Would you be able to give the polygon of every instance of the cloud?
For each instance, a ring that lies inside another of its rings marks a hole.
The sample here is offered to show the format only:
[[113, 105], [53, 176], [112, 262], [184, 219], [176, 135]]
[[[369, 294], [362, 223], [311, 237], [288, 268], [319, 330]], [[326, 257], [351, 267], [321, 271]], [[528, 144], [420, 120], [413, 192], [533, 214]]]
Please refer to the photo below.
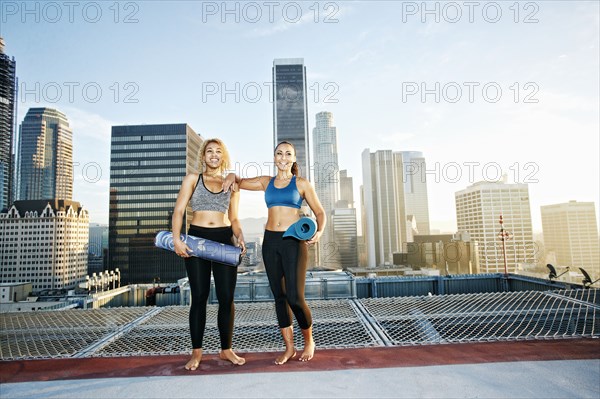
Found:
[[69, 121], [75, 137], [92, 139], [101, 141], [105, 143], [110, 143], [111, 131], [112, 126], [118, 124], [108, 120], [97, 114], [86, 111], [78, 108], [68, 107], [62, 107], [62, 110], [66, 115]]

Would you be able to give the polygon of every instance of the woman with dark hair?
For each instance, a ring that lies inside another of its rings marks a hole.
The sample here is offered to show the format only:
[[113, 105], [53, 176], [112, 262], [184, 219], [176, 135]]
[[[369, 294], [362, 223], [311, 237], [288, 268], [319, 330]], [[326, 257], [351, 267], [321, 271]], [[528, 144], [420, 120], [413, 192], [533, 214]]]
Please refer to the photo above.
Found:
[[[271, 289], [274, 296], [277, 319], [286, 348], [285, 352], [275, 359], [275, 364], [283, 364], [296, 355], [291, 312], [294, 315], [301, 329], [304, 340], [304, 349], [298, 360], [307, 361], [313, 358], [315, 347], [312, 332], [312, 316], [304, 295], [308, 256], [308, 246], [318, 242], [326, 225], [326, 215], [313, 187], [309, 181], [299, 176], [295, 148], [291, 143], [283, 141], [275, 147], [274, 160], [277, 172], [275, 177], [263, 176], [252, 178], [235, 178], [240, 188], [255, 191], [265, 191], [265, 201], [268, 208], [268, 218], [265, 231], [262, 250], [265, 267]], [[300, 218], [300, 209], [304, 199], [315, 215], [317, 222], [317, 230], [313, 237], [304, 242], [292, 237], [283, 237], [284, 232]], [[234, 175], [230, 174], [226, 179], [225, 190]]]
[[184, 259], [191, 292], [191, 303], [189, 317], [191, 339], [193, 348], [191, 357], [185, 366], [186, 370], [196, 370], [202, 359], [202, 347], [206, 321], [206, 307], [211, 285], [211, 269], [214, 276], [216, 295], [219, 303], [218, 314], [218, 325], [221, 348], [219, 357], [236, 365], [244, 365], [245, 359], [238, 356], [231, 350], [232, 344], [234, 313], [234, 291], [237, 279], [237, 268], [227, 265], [190, 256], [191, 249], [179, 238], [184, 223], [183, 217], [189, 201], [193, 211], [193, 217], [187, 234], [226, 244], [232, 245], [234, 236], [244, 254], [246, 249], [241, 226], [237, 216], [238, 212], [239, 192], [223, 190], [223, 175], [230, 162], [227, 150], [223, 142], [218, 139], [208, 139], [203, 144], [201, 151], [203, 170], [202, 174], [188, 174], [184, 179], [177, 198], [172, 219], [172, 228], [175, 253]]

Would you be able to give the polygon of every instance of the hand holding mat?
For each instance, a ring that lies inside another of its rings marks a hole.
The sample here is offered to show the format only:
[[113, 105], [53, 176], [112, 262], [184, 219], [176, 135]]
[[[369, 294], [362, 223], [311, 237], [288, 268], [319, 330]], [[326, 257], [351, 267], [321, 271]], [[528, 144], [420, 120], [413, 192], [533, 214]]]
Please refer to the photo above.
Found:
[[[221, 243], [198, 237], [182, 234], [181, 239], [186, 245], [192, 249], [191, 255], [204, 259], [221, 263], [231, 266], [237, 266], [241, 263], [242, 255], [241, 256], [242, 248]], [[172, 232], [168, 231], [159, 231], [156, 236], [155, 241], [155, 246], [164, 249], [169, 250], [174, 252], [174, 245]]]
[[313, 237], [317, 230], [317, 226], [315, 221], [311, 218], [307, 217], [303, 217], [288, 228], [283, 235], [284, 238], [289, 236], [294, 237], [300, 240], [308, 240]]

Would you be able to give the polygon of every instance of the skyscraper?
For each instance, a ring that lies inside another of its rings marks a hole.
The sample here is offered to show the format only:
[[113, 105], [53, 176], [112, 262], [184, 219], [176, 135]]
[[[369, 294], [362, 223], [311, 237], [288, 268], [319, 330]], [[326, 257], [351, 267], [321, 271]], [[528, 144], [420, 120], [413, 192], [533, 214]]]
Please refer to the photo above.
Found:
[[600, 277], [600, 247], [594, 202], [583, 202], [572, 201], [565, 203], [542, 206], [541, 211], [544, 245], [547, 253], [555, 253], [557, 266], [571, 266], [575, 271], [577, 267], [582, 267], [590, 274], [596, 278]]
[[16, 115], [15, 108], [16, 104], [15, 100], [16, 92], [16, 61], [4, 53], [4, 41], [0, 36], [0, 211], [6, 210], [13, 199], [14, 193], [12, 193], [14, 168], [12, 157], [14, 121]]
[[381, 150], [371, 154], [369, 149], [364, 149], [362, 156], [363, 180], [363, 213], [365, 218], [363, 232], [367, 250], [367, 265], [372, 267], [393, 262], [393, 253], [402, 251], [404, 242], [412, 242], [413, 233], [425, 234], [429, 232], [428, 202], [425, 171], [425, 160], [420, 152], [394, 152], [390, 150]]
[[311, 180], [309, 146], [306, 68], [302, 58], [294, 58], [292, 59], [275, 59], [272, 68], [273, 89], [274, 135], [274, 148], [280, 141], [288, 141], [296, 147], [297, 159], [301, 176]]
[[[152, 282], [154, 278], [159, 278], [163, 282], [173, 282], [186, 275], [183, 260], [171, 253], [154, 247], [154, 238], [158, 230], [171, 230], [171, 219], [174, 206], [182, 181], [186, 174], [200, 172], [199, 154], [203, 139], [186, 124], [167, 124], [158, 125], [113, 126], [111, 141], [110, 203], [109, 218], [109, 267], [120, 269], [122, 282], [127, 283], [137, 283]], [[182, 231], [186, 231], [192, 216], [191, 209], [188, 205]]]
[[[329, 112], [321, 112], [316, 115], [316, 126], [313, 130], [314, 160], [314, 180], [315, 190], [329, 220], [339, 197], [339, 188], [337, 140], [337, 136], [336, 129], [333, 125], [333, 114]], [[330, 222], [326, 226], [319, 243], [320, 250], [319, 255], [319, 264], [324, 263], [324, 257], [328, 257], [329, 263], [336, 263], [334, 259], [338, 253], [333, 233], [333, 226]]]
[[533, 239], [528, 189], [527, 184], [508, 184], [503, 181], [489, 182], [477, 182], [463, 190], [455, 193], [458, 232], [468, 232], [472, 241], [477, 241], [480, 253], [480, 272], [485, 273], [493, 273], [504, 272], [504, 264], [502, 242], [499, 236], [501, 226], [499, 222], [500, 214], [503, 218], [503, 226], [505, 231], [510, 234], [509, 239], [505, 242], [508, 273], [514, 273], [519, 264], [530, 264], [535, 263], [535, 251]]
[[[412, 226], [408, 225], [413, 219], [416, 223], [416, 229], [419, 235], [426, 235], [430, 234], [430, 228], [428, 206], [428, 197], [426, 181], [426, 162], [421, 152], [413, 151], [404, 151], [402, 152], [395, 152], [396, 162], [400, 162], [400, 167], [402, 168], [403, 184], [404, 188], [401, 192], [400, 198], [404, 203], [404, 211], [405, 217], [401, 219], [401, 224], [404, 232], [412, 231]], [[412, 239], [405, 239], [404, 242], [414, 241]]]
[[344, 203], [337, 206], [337, 207], [346, 208], [344, 207], [354, 208], [353, 178], [348, 175], [348, 170], [340, 170], [339, 173], [340, 197], [338, 202], [342, 201]]
[[19, 142], [19, 183], [20, 189], [19, 200], [58, 199], [72, 200], [73, 188], [73, 154], [72, 133], [66, 116], [60, 111], [49, 108], [30, 108], [25, 117], [20, 127]]
[[326, 252], [323, 257], [325, 266], [328, 266], [329, 255], [332, 260], [332, 265], [345, 268], [358, 266], [358, 253], [357, 226], [356, 209], [352, 208], [336, 208], [331, 212], [330, 223], [332, 226], [336, 253], [332, 256]]
[[315, 190], [328, 216], [335, 206], [336, 201], [339, 199], [339, 175], [337, 135], [336, 127], [333, 126], [333, 114], [329, 112], [321, 112], [316, 115], [316, 126], [313, 130], [314, 160], [314, 182]]

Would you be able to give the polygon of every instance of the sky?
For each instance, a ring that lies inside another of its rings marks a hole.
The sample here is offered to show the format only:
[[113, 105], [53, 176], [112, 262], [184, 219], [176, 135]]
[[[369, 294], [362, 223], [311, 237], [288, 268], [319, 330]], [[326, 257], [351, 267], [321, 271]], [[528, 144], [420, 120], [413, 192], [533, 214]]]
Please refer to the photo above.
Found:
[[[273, 132], [271, 77], [274, 58], [303, 58], [307, 71], [310, 139], [317, 112], [332, 111], [338, 136], [339, 166], [354, 178], [355, 200], [362, 182], [361, 153], [365, 150], [421, 151], [426, 159], [431, 228], [450, 233], [456, 229], [454, 193], [480, 180], [498, 180], [505, 173], [508, 182], [528, 183], [534, 232], [541, 231], [540, 206], [574, 200], [595, 202], [598, 218], [600, 129], [599, 76], [600, 5], [595, 1], [474, 2], [348, 1], [278, 1], [238, 2], [164, 1], [83, 2], [3, 1], [0, 5], [0, 34], [5, 40], [5, 53], [16, 58], [19, 87], [17, 122], [21, 123], [29, 107], [53, 107], [66, 114], [74, 133], [74, 199], [89, 209], [91, 222], [108, 224], [110, 144], [111, 125], [186, 123], [205, 138], [218, 137], [226, 142], [238, 174], [265, 174], [271, 171]], [[242, 192], [240, 218], [267, 216], [261, 193]]]

